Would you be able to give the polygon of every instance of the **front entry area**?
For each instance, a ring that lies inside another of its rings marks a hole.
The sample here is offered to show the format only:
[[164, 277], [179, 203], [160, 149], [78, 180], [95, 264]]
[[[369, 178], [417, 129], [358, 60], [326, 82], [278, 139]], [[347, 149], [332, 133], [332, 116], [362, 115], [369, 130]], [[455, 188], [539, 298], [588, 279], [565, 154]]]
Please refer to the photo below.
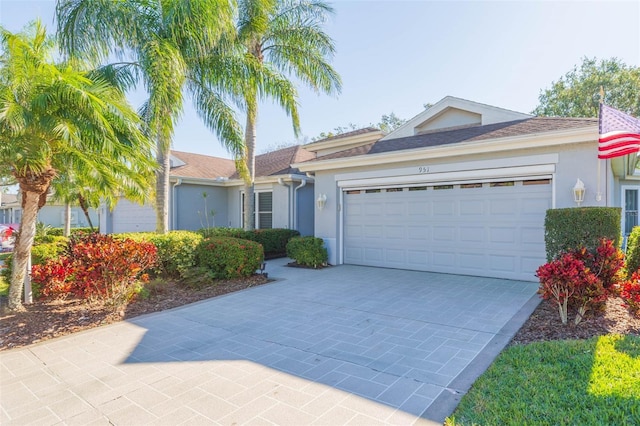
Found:
[[443, 183], [426, 183], [395, 187], [367, 188], [343, 188], [344, 206], [344, 263], [349, 264], [535, 281], [535, 270], [545, 262], [544, 221], [546, 210], [552, 207], [552, 179], [520, 178], [487, 182]]

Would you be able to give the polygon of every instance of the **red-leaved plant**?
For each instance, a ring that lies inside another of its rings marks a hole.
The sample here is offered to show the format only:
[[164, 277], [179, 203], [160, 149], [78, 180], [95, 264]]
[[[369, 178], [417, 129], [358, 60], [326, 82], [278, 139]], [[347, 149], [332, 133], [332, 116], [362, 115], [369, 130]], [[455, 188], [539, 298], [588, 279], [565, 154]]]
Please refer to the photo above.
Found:
[[640, 270], [636, 270], [629, 279], [618, 284], [618, 290], [619, 296], [623, 299], [624, 305], [631, 312], [636, 315], [640, 315]]
[[616, 248], [611, 240], [602, 239], [598, 247], [592, 253], [585, 248], [562, 254], [559, 258], [540, 267], [536, 274], [539, 278], [541, 283], [539, 292], [543, 298], [555, 301], [558, 305], [561, 319], [563, 324], [567, 324], [568, 312], [568, 307], [574, 306], [577, 311], [574, 322], [576, 324], [580, 323], [589, 309], [596, 309], [602, 306], [608, 297], [609, 291], [621, 278], [620, 272], [624, 264], [624, 257], [621, 251]]
[[41, 295], [48, 297], [65, 297], [70, 294], [94, 302], [98, 300], [119, 306], [131, 299], [135, 293], [135, 285], [146, 277], [145, 272], [154, 266], [157, 260], [157, 249], [152, 243], [138, 242], [128, 239], [115, 239], [109, 235], [93, 234], [86, 234], [71, 239], [64, 255], [57, 259], [49, 261], [42, 265], [37, 265], [32, 268], [32, 280], [41, 286]]

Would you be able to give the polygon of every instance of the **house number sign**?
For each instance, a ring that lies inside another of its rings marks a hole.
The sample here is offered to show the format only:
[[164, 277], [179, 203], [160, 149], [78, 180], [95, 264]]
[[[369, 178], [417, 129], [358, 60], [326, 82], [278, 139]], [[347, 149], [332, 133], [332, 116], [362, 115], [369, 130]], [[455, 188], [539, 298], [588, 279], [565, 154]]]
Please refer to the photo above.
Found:
[[429, 172], [429, 167], [423, 166], [419, 166], [418, 169], [418, 173], [420, 174], [424, 174]]

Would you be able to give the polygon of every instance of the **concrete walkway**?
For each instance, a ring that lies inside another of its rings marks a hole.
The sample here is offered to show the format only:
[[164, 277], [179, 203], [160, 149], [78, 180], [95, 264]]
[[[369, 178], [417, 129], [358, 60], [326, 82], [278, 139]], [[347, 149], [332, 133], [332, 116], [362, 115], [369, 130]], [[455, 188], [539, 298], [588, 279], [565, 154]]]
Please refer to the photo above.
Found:
[[267, 270], [274, 283], [163, 312], [18, 349], [0, 353], [0, 424], [165, 425], [190, 424], [332, 425], [417, 424], [441, 423], [450, 414], [462, 395], [499, 352], [537, 304], [536, 283], [342, 265], [318, 271], [284, 267], [285, 260], [270, 261]]

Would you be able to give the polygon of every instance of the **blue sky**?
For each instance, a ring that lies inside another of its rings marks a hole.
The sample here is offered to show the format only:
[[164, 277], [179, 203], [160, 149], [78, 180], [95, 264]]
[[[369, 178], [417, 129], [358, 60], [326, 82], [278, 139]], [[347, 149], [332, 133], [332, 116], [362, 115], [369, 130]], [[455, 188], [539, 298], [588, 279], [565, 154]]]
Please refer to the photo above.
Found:
[[[337, 51], [333, 64], [343, 78], [343, 92], [335, 97], [320, 95], [300, 87], [300, 110], [303, 135], [311, 138], [322, 132], [351, 123], [364, 126], [379, 121], [381, 116], [390, 112], [407, 119], [419, 113], [424, 103], [433, 103], [449, 95], [523, 112], [530, 112], [537, 104], [539, 93], [581, 61], [584, 56], [602, 58], [617, 57], [629, 65], [640, 66], [640, 1], [467, 1], [403, 1], [340, 0], [332, 2], [336, 13], [325, 29], [335, 40]], [[194, 111], [188, 106], [176, 131], [173, 147], [177, 150], [229, 157], [216, 139], [199, 121]], [[55, 4], [54, 0], [0, 0], [0, 23], [9, 30], [16, 31], [29, 21], [40, 17], [50, 30], [54, 30], [53, 17]], [[293, 141], [294, 137], [288, 117], [275, 106], [266, 103], [260, 111], [257, 143], [259, 152], [276, 145]], [[140, 97], [133, 96], [132, 103], [140, 103]]]

